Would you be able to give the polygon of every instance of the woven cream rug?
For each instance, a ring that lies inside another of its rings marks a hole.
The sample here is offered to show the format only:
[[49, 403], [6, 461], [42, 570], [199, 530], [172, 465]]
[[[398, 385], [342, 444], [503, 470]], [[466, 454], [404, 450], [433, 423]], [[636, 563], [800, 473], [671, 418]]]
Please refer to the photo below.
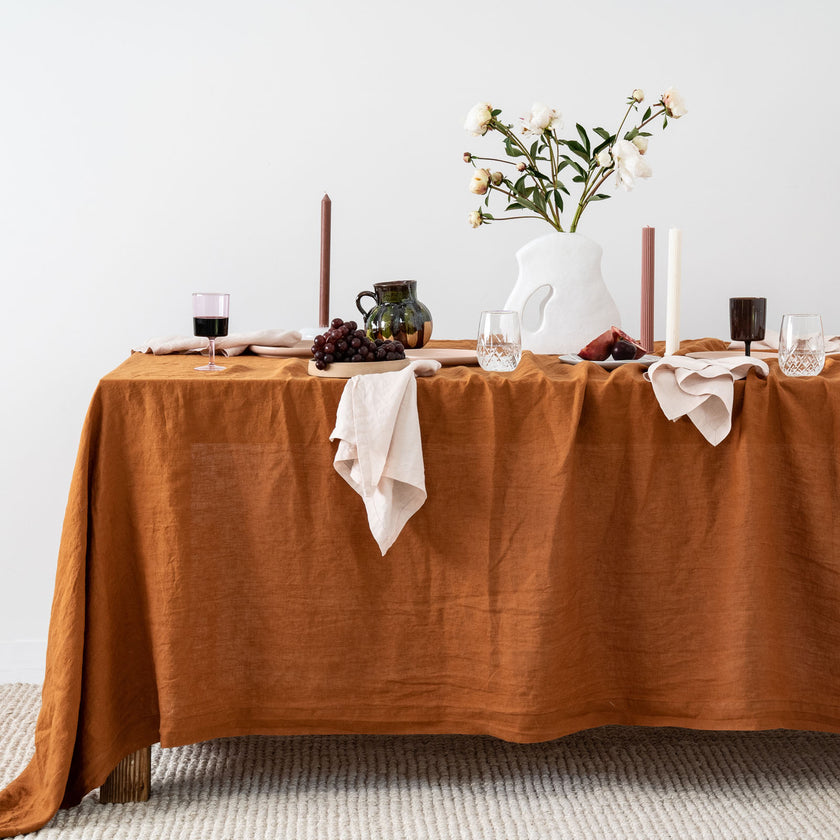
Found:
[[[474, 837], [489, 840], [623, 840], [738, 838], [745, 840], [829, 840], [840, 837], [840, 736], [808, 732], [720, 733], [629, 727], [603, 727], [547, 743], [520, 745], [474, 736], [333, 736], [249, 737], [221, 740], [178, 749], [153, 749], [152, 799], [147, 803], [100, 805], [94, 792], [79, 807], [60, 813], [32, 838], [79, 838], [155, 838], [342, 840], [457, 840]], [[38, 685], [0, 685], [0, 787], [13, 778], [30, 758], [40, 693]]]

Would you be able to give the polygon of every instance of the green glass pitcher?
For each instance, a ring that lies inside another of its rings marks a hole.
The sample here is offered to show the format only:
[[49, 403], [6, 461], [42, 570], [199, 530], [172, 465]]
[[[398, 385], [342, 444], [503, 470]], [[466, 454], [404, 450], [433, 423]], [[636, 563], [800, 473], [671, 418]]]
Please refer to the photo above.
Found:
[[[369, 337], [373, 339], [377, 338], [398, 340], [407, 348], [420, 348], [430, 340], [432, 332], [432, 319], [430, 310], [416, 298], [416, 283], [413, 279], [374, 283], [374, 291], [363, 291], [357, 295], [356, 304], [364, 319], [364, 327]], [[361, 299], [367, 296], [375, 299], [376, 303], [371, 309], [365, 310], [361, 303]]]

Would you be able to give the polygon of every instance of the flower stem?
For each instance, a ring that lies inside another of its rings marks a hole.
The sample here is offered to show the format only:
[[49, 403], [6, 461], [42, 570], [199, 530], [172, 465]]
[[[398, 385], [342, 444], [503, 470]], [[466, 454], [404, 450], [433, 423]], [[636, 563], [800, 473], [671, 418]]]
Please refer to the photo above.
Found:
[[[548, 213], [539, 209], [537, 205], [529, 201], [528, 203], [533, 205], [533, 212], [539, 215], [553, 227], [562, 232], [562, 228], [559, 223], [559, 220], [552, 219]], [[507, 189], [502, 189], [501, 187], [490, 184], [489, 189], [501, 192], [507, 195], [512, 200], [517, 202], [523, 199]]]
[[570, 232], [575, 232], [579, 218], [583, 211], [602, 184], [605, 182], [613, 170], [612, 166], [606, 168], [600, 178], [594, 183], [590, 189], [587, 182], [584, 187], [583, 194], [580, 201], [574, 218], [570, 228]]
[[667, 111], [664, 105], [663, 105], [662, 109], [656, 113], [652, 113], [650, 117], [639, 124], [638, 128], [641, 128], [647, 124], [660, 116]]
[[492, 157], [481, 157], [474, 155], [471, 156], [471, 161], [475, 160], [484, 161], [492, 161], [511, 165], [516, 167], [517, 163], [514, 161], [494, 158]]
[[615, 134], [615, 140], [614, 142], [620, 139], [620, 133], [623, 126], [630, 112], [633, 108], [635, 104], [635, 101], [630, 103]]

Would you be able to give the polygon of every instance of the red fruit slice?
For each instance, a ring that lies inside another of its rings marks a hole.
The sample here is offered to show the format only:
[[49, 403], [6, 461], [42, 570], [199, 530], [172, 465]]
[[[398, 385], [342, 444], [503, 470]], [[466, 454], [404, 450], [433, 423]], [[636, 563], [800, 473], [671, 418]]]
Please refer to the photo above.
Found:
[[615, 359], [639, 359], [648, 351], [635, 339], [617, 327], [613, 326], [609, 329], [588, 343], [588, 344], [577, 353], [582, 359], [596, 361], [604, 361], [612, 354]]
[[611, 352], [615, 339], [613, 335], [613, 329], [610, 329], [589, 342], [589, 343], [577, 353], [582, 359], [596, 361], [603, 361], [607, 359]]

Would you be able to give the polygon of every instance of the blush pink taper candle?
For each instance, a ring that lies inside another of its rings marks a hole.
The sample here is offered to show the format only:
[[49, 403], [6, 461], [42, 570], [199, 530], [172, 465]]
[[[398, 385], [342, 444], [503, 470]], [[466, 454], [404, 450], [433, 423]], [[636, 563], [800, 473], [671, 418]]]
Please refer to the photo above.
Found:
[[652, 352], [654, 339], [654, 286], [655, 264], [655, 228], [647, 226], [642, 228], [641, 294], [641, 311], [640, 342], [648, 352]]
[[320, 270], [319, 319], [319, 326], [323, 328], [329, 326], [330, 288], [330, 257], [331, 235], [331, 200], [326, 192], [321, 203], [321, 237]]

